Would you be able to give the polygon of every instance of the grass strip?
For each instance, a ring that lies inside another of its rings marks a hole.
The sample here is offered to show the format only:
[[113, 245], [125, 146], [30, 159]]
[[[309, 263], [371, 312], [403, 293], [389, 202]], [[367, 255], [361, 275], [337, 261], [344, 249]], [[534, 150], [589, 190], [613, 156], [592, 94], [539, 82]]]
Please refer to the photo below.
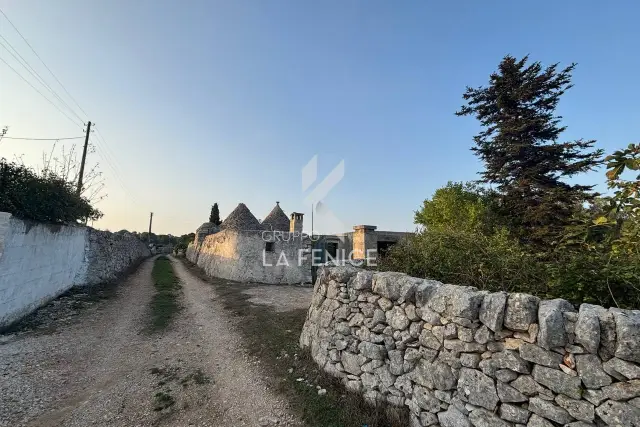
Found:
[[155, 333], [163, 331], [169, 326], [176, 315], [182, 308], [179, 300], [181, 289], [181, 285], [179, 280], [175, 274], [170, 260], [165, 256], [160, 256], [155, 260], [152, 272], [152, 278], [156, 291], [151, 300], [151, 314], [149, 328], [149, 332]]

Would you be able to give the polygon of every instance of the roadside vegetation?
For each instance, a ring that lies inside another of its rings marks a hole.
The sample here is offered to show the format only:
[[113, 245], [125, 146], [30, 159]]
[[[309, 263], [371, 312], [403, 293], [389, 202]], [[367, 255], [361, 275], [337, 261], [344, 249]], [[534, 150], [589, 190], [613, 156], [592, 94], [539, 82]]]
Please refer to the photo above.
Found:
[[39, 173], [34, 170], [23, 165], [6, 161], [3, 157], [0, 161], [0, 211], [8, 212], [22, 219], [58, 224], [67, 224], [99, 219], [103, 215], [100, 211], [93, 207], [89, 198], [77, 194], [76, 187], [73, 180], [53, 169], [46, 169]]
[[355, 426], [382, 427], [404, 427], [408, 425], [408, 413], [403, 409], [386, 408], [382, 406], [372, 407], [359, 395], [348, 393], [339, 381], [321, 370], [306, 351], [301, 351], [298, 342], [307, 313], [306, 309], [280, 312], [268, 306], [254, 305], [247, 301], [251, 297], [243, 292], [247, 287], [236, 283], [228, 284], [227, 281], [208, 277], [201, 269], [185, 259], [181, 260], [189, 270], [203, 280], [212, 284], [225, 307], [237, 320], [237, 325], [245, 341], [245, 345], [250, 354], [258, 358], [267, 370], [266, 379], [271, 387], [286, 397], [300, 418], [310, 427], [332, 427]]
[[[637, 309], [640, 304], [640, 144], [631, 144], [605, 157], [604, 151], [594, 148], [596, 140], [559, 141], [564, 128], [554, 111], [561, 97], [571, 86], [571, 77], [575, 64], [561, 70], [555, 65], [543, 69], [539, 62], [529, 63], [527, 56], [520, 60], [507, 56], [502, 61], [486, 87], [468, 88], [464, 95], [465, 104], [457, 114], [474, 116], [483, 128], [475, 137], [472, 149], [484, 164], [480, 181], [468, 183], [449, 183], [435, 192], [414, 214], [418, 232], [393, 247], [381, 263], [380, 269], [406, 272], [411, 275], [490, 290], [502, 290], [532, 293], [544, 298], [564, 298], [576, 304], [583, 302]], [[609, 188], [606, 195], [596, 193], [593, 186], [578, 184], [575, 178], [603, 166], [607, 169], [603, 180]]]
[[171, 323], [182, 308], [179, 300], [181, 291], [181, 285], [179, 280], [175, 274], [170, 260], [165, 256], [160, 256], [155, 260], [152, 272], [152, 278], [156, 291], [151, 300], [151, 314], [148, 328], [149, 332], [160, 332], [165, 330]]

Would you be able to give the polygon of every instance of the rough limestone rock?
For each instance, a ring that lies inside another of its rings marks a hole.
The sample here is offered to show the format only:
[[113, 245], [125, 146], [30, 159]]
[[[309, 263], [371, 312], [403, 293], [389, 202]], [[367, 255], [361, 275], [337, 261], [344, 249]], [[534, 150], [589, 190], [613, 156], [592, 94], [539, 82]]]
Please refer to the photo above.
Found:
[[485, 344], [487, 343], [493, 338], [489, 328], [485, 325], [484, 325], [477, 329], [474, 335], [474, 340], [479, 343], [481, 344]]
[[582, 389], [580, 378], [569, 375], [559, 370], [552, 369], [538, 365], [535, 365], [532, 372], [533, 379], [538, 383], [544, 385], [554, 392], [564, 394], [575, 399], [581, 399], [581, 387]]
[[436, 415], [432, 413], [428, 412], [422, 412], [421, 411], [419, 419], [421, 427], [426, 427], [438, 424], [438, 419]]
[[375, 359], [384, 360], [387, 354], [387, 350], [383, 345], [379, 345], [368, 342], [361, 342], [358, 346], [359, 352], [364, 356], [371, 359]]
[[496, 415], [484, 409], [476, 409], [470, 413], [469, 417], [469, 421], [476, 427], [511, 427], [510, 423], [501, 419]]
[[634, 364], [618, 358], [614, 358], [602, 364], [602, 366], [605, 372], [618, 380], [623, 381], [634, 379], [640, 379], [640, 366]]
[[341, 357], [341, 361], [345, 371], [354, 375], [360, 375], [362, 371], [361, 372], [361, 367], [366, 361], [366, 357], [359, 354], [355, 354], [348, 352], [343, 352]]
[[433, 294], [443, 283], [433, 280], [426, 279], [416, 284], [415, 291], [416, 307], [422, 307], [426, 306], [429, 300]]
[[472, 425], [469, 420], [467, 416], [462, 413], [459, 409], [452, 405], [445, 411], [437, 414], [439, 422], [442, 427], [471, 427]]
[[537, 323], [539, 298], [528, 294], [518, 293], [513, 293], [508, 296], [504, 317], [504, 326], [511, 330], [527, 332], [531, 324]]
[[562, 312], [569, 312], [576, 311], [568, 301], [560, 299], [542, 301], [539, 303], [538, 316], [539, 331], [537, 341], [540, 346], [547, 349], [562, 347], [568, 343], [567, 337], [567, 333], [565, 329], [565, 319]]
[[504, 383], [508, 383], [514, 380], [518, 377], [518, 373], [513, 371], [509, 369], [498, 369], [495, 374], [495, 378], [499, 381]]
[[434, 335], [432, 331], [426, 329], [422, 329], [419, 339], [420, 344], [428, 348], [435, 350], [440, 350], [443, 344], [443, 341], [439, 339]]
[[527, 425], [527, 427], [555, 427], [551, 422], [535, 414], [532, 414]]
[[631, 426], [636, 427], [640, 426], [640, 409], [632, 406], [626, 403], [609, 400], [600, 405], [596, 410], [596, 414], [609, 426]]
[[612, 383], [612, 379], [604, 372], [600, 359], [594, 354], [582, 354], [576, 356], [576, 368], [579, 376], [584, 384], [586, 388], [597, 389]]
[[614, 317], [616, 326], [616, 335], [617, 345], [615, 349], [615, 356], [621, 359], [640, 363], [640, 310], [623, 310], [612, 308], [611, 311]]
[[505, 350], [498, 353], [493, 354], [492, 359], [492, 363], [496, 368], [503, 369], [508, 369], [512, 371], [524, 374], [529, 374], [530, 370], [529, 363], [521, 358], [518, 353], [518, 352], [510, 350]]
[[397, 330], [403, 330], [407, 328], [410, 322], [403, 309], [398, 306], [394, 306], [393, 308], [385, 313], [386, 318], [386, 322], [393, 328]]
[[497, 392], [500, 402], [511, 403], [527, 402], [529, 398], [522, 393], [510, 385], [502, 382], [498, 381], [496, 385]]
[[557, 368], [559, 364], [563, 363], [563, 358], [560, 354], [543, 349], [539, 346], [527, 343], [523, 343], [520, 347], [519, 352], [522, 359], [541, 365], [553, 368]]
[[626, 382], [621, 382], [610, 385], [602, 388], [603, 393], [606, 398], [616, 400], [628, 400], [640, 396], [640, 380], [633, 380]]
[[451, 285], [442, 285], [436, 289], [428, 303], [429, 308], [441, 314], [453, 317], [459, 317], [471, 320], [478, 319], [479, 312], [482, 301], [486, 292], [482, 292], [472, 287], [466, 287]]
[[413, 397], [418, 406], [424, 410], [429, 412], [436, 413], [440, 410], [440, 405], [441, 403], [439, 399], [437, 399], [432, 391], [426, 388], [419, 386], [414, 387]]
[[457, 388], [459, 395], [472, 404], [483, 407], [490, 410], [494, 411], [499, 400], [493, 379], [476, 370], [465, 368], [460, 369], [460, 376], [458, 381]]
[[549, 401], [541, 399], [537, 397], [532, 397], [529, 401], [529, 405], [528, 410], [539, 416], [561, 424], [567, 424], [575, 420], [565, 409], [560, 407]]
[[382, 272], [373, 274], [372, 287], [373, 292], [392, 301], [396, 301], [400, 303], [407, 301], [413, 301], [415, 298], [415, 288], [420, 280], [409, 276], [403, 273], [389, 272]]
[[594, 419], [594, 405], [587, 402], [583, 400], [577, 400], [569, 398], [561, 394], [555, 397], [555, 401], [558, 405], [566, 410], [573, 417], [578, 420], [588, 422], [592, 422]]
[[578, 317], [575, 328], [575, 342], [581, 344], [589, 353], [597, 354], [600, 343], [600, 325], [598, 311], [597, 309], [602, 307], [594, 306], [590, 304], [582, 304], [580, 307]]
[[352, 289], [361, 290], [371, 290], [373, 277], [373, 272], [368, 270], [364, 270], [358, 272], [351, 280], [349, 284]]
[[504, 420], [513, 422], [521, 424], [525, 424], [528, 422], [530, 415], [530, 411], [519, 406], [514, 405], [507, 403], [505, 403], [500, 406], [500, 417]]
[[328, 275], [329, 279], [333, 280], [339, 283], [347, 283], [351, 277], [355, 276], [359, 270], [353, 266], [349, 265], [330, 267], [328, 270]]
[[491, 330], [497, 332], [501, 330], [503, 325], [505, 308], [508, 294], [505, 292], [498, 292], [485, 295], [482, 302], [479, 316], [479, 320]]

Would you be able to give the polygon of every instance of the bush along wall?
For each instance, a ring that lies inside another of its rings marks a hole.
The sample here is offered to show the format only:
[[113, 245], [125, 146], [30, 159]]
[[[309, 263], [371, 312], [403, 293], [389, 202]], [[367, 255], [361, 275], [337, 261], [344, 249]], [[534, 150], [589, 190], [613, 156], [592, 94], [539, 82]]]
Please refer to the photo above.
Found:
[[363, 394], [369, 402], [380, 401], [409, 408], [412, 426], [440, 425], [445, 427], [486, 426], [640, 426], [640, 312], [582, 304], [578, 309], [563, 299], [543, 300], [529, 294], [480, 291], [473, 287], [451, 285], [394, 272], [375, 273], [350, 266], [322, 267], [315, 284], [312, 301], [300, 340], [301, 346], [310, 350], [312, 357], [324, 370], [341, 379], [348, 390]]

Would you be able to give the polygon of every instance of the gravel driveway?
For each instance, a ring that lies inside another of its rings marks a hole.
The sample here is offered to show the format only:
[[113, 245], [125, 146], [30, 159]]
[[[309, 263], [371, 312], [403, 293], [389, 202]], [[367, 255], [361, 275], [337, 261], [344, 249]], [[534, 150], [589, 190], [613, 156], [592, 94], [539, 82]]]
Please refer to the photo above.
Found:
[[99, 303], [83, 312], [70, 323], [47, 334], [23, 333], [11, 336], [0, 336], [0, 426], [245, 426], [294, 426], [301, 425], [291, 414], [286, 402], [266, 387], [258, 361], [248, 357], [231, 320], [217, 301], [213, 288], [188, 272], [181, 263], [174, 261], [173, 266], [181, 280], [184, 309], [169, 330], [159, 335], [148, 335], [142, 332], [148, 315], [149, 301], [155, 291], [150, 276], [153, 260], [148, 260], [120, 286], [116, 297]]

